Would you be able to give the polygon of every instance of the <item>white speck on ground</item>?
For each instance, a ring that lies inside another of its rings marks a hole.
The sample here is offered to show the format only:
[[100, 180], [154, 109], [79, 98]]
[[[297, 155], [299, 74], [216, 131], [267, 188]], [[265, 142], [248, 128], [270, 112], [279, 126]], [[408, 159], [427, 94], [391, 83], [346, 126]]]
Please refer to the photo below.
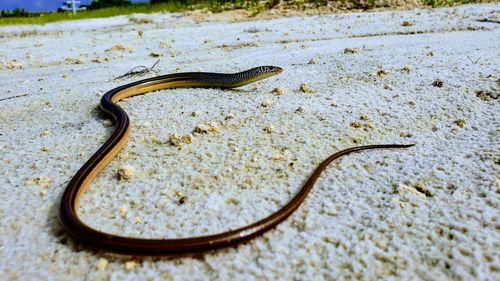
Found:
[[[219, 20], [202, 22], [180, 14], [143, 15], [147, 23], [139, 25], [125, 17], [31, 26], [0, 27], [0, 184], [0, 280], [381, 280], [500, 280], [499, 188], [500, 128], [498, 95], [500, 66], [500, 24], [476, 20], [499, 17], [499, 3], [442, 9], [305, 16], [239, 22]], [[237, 228], [267, 216], [286, 203], [323, 159], [340, 149], [356, 145], [383, 143], [416, 143], [415, 147], [402, 150], [375, 150], [351, 155], [333, 163], [323, 174], [302, 206], [277, 228], [245, 244], [192, 257], [131, 259], [90, 250], [73, 242], [60, 227], [56, 218], [61, 192], [77, 170], [107, 138], [114, 128], [106, 125], [95, 95], [139, 78], [112, 80], [139, 65], [152, 66], [157, 59], [149, 55], [160, 47], [164, 54], [157, 69], [164, 73], [198, 71], [234, 72], [260, 65], [276, 65], [286, 69], [279, 76], [236, 90], [202, 89], [164, 90], [127, 99], [119, 103], [130, 116], [133, 128], [130, 140], [83, 194], [79, 210], [82, 220], [100, 230], [133, 237], [168, 238], [201, 235]], [[121, 165], [135, 167], [138, 172], [127, 180], [116, 180], [116, 172]], [[174, 146], [166, 140], [175, 131], [184, 145]], [[297, 90], [304, 82], [316, 91], [305, 95]], [[279, 86], [291, 90], [282, 96], [269, 93]], [[197, 124], [205, 124], [207, 134], [192, 133]], [[80, 64], [68, 64], [67, 57], [80, 59]], [[271, 108], [260, 106], [263, 100], [270, 100]], [[124, 50], [105, 51], [121, 44]], [[262, 129], [271, 124], [272, 135]], [[438, 80], [443, 82], [439, 88], [431, 85]]]

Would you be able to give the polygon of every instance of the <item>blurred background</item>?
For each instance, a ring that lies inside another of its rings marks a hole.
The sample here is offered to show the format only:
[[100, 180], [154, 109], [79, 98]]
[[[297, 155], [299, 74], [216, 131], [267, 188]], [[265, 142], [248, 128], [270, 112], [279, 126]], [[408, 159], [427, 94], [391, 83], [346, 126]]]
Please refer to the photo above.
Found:
[[246, 9], [252, 16], [271, 9], [289, 9], [302, 11], [306, 9], [317, 9], [322, 12], [349, 10], [368, 10], [376, 8], [387, 9], [401, 8], [406, 9], [428, 7], [438, 7], [481, 2], [497, 2], [494, 0], [0, 0], [0, 25], [19, 24], [42, 24], [50, 22], [75, 19], [96, 18], [137, 13], [172, 12], [180, 12], [192, 10], [201, 10], [215, 12], [237, 9]]
[[[72, 1], [56, 0], [0, 0], [0, 10], [4, 10], [11, 11], [17, 9], [22, 9], [28, 12], [45, 12], [56, 11], [62, 7], [66, 6]], [[106, 0], [102, 1], [82, 0], [77, 0], [76, 3], [78, 7], [83, 7], [92, 5], [97, 6], [102, 6], [121, 5], [131, 3], [149, 2], [149, 0], [134, 0], [130, 1], [124, 0]]]

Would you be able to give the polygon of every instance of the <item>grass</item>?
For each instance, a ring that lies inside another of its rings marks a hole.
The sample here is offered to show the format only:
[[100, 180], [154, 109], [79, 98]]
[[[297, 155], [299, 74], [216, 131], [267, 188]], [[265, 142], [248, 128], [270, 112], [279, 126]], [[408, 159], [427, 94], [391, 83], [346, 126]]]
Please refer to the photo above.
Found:
[[426, 5], [433, 7], [454, 6], [452, 5], [463, 4], [477, 3], [486, 2], [496, 2], [494, 1], [487, 1], [469, 0], [423, 0], [423, 3]]
[[121, 7], [113, 7], [87, 11], [80, 11], [75, 14], [68, 12], [40, 13], [35, 16], [25, 17], [0, 17], [0, 25], [25, 24], [42, 24], [60, 21], [85, 19], [92, 18], [102, 18], [120, 15], [126, 15], [136, 13], [174, 12], [190, 10], [192, 6], [189, 7], [178, 2], [171, 2], [165, 3], [151, 5], [147, 4], [137, 4]]
[[[205, 9], [216, 12], [238, 8], [254, 9], [257, 11], [261, 11], [278, 3], [278, 0], [268, 0], [264, 3], [257, 0], [232, 0], [228, 1], [222, 0], [179, 0], [165, 3], [151, 4], [138, 3], [133, 5], [120, 7], [114, 7], [88, 11], [83, 11], [73, 14], [68, 12], [56, 13], [46, 13], [32, 14], [27, 17], [0, 17], [0, 25], [29, 24], [43, 24], [52, 22], [83, 19], [94, 18], [101, 18], [138, 13], [173, 12], [177, 12], [198, 9]], [[343, 6], [355, 8], [368, 9], [380, 7], [389, 7], [393, 6], [394, 1], [388, 0], [340, 0], [335, 3]], [[487, 2], [497, 2], [493, 0], [418, 0], [422, 6], [434, 7], [451, 6], [461, 4]], [[326, 5], [327, 0], [283, 0], [285, 5], [302, 5], [306, 3], [315, 3], [318, 5]]]

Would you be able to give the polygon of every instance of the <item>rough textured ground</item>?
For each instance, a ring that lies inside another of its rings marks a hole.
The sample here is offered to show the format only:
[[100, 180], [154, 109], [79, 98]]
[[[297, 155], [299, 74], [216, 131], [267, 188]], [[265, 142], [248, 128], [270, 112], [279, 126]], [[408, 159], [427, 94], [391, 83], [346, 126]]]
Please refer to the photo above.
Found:
[[[296, 17], [244, 22], [202, 21], [176, 14], [161, 14], [42, 25], [0, 27], [0, 199], [0, 275], [2, 280], [474, 280], [500, 280], [499, 166], [500, 158], [499, 122], [500, 23], [476, 21], [484, 19], [498, 20], [500, 4], [488, 4], [446, 9]], [[59, 198], [69, 179], [113, 130], [112, 123], [97, 109], [100, 96], [107, 90], [140, 77], [112, 80], [138, 65], [150, 66], [158, 59], [150, 55], [160, 55], [160, 64], [153, 69], [166, 73], [182, 71], [210, 71], [231, 72], [268, 64], [286, 68], [280, 76], [237, 90], [199, 89], [166, 90], [132, 98], [120, 103], [132, 118], [133, 132], [127, 147], [106, 167], [83, 196], [79, 212], [84, 221], [101, 230], [124, 235], [147, 237], [179, 237], [212, 233], [238, 227], [267, 216], [288, 201], [320, 161], [337, 150], [355, 145], [381, 143], [416, 143], [411, 149], [370, 151], [349, 156], [329, 166], [299, 210], [277, 228], [246, 244], [196, 257], [139, 259], [95, 252], [73, 242], [61, 229], [56, 218]], [[131, 179], [118, 181], [116, 174], [124, 164], [136, 169]], [[173, 146], [169, 141], [172, 133], [182, 136], [191, 134], [191, 142]], [[204, 134], [192, 133], [197, 125], [209, 122], [218, 130]], [[299, 90], [302, 82], [313, 90], [307, 94]], [[281, 85], [287, 92], [280, 94], [270, 92]], [[178, 204], [181, 196], [188, 197], [184, 204]]]

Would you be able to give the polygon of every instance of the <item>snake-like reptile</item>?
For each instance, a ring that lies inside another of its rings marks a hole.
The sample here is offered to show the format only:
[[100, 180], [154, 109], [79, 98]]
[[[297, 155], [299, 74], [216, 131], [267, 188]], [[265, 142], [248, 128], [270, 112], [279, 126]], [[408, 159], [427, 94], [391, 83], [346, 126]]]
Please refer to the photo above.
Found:
[[69, 183], [62, 196], [60, 207], [60, 220], [64, 228], [75, 240], [93, 248], [122, 254], [135, 255], [167, 255], [188, 254], [216, 249], [233, 245], [250, 240], [272, 228], [284, 220], [296, 210], [306, 197], [323, 170], [334, 160], [344, 155], [361, 150], [380, 148], [400, 148], [409, 147], [414, 144], [382, 144], [353, 147], [339, 151], [325, 159], [313, 172], [299, 191], [287, 204], [271, 215], [252, 224], [236, 229], [212, 235], [175, 239], [147, 239], [127, 237], [103, 232], [90, 227], [80, 220], [77, 214], [79, 198], [93, 179], [117, 153], [125, 144], [129, 136], [131, 129], [129, 118], [125, 111], [115, 103], [125, 98], [161, 89], [187, 87], [235, 88], [276, 75], [282, 72], [283, 68], [272, 66], [261, 66], [237, 73], [231, 74], [196, 72], [170, 74], [141, 80], [124, 85], [111, 90], [102, 97], [100, 105], [102, 110], [114, 118], [116, 122], [116, 129], [110, 137], [90, 159], [82, 166]]

